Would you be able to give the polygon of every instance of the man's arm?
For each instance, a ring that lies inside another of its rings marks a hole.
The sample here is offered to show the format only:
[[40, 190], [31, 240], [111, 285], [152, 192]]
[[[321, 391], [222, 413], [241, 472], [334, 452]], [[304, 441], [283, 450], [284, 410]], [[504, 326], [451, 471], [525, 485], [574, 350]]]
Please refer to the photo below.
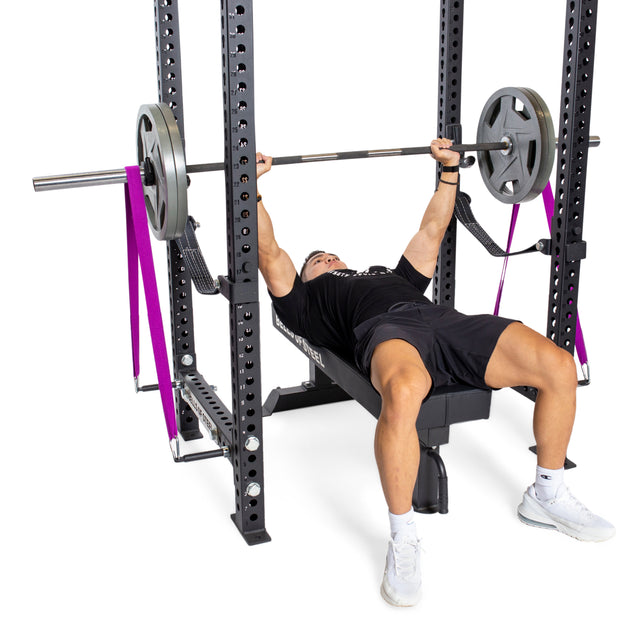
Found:
[[[435, 193], [428, 205], [420, 225], [420, 229], [413, 237], [403, 254], [415, 269], [427, 277], [432, 278], [434, 273], [441, 242], [451, 219], [454, 208], [457, 188], [454, 183], [458, 183], [458, 171], [442, 173], [442, 178]], [[459, 163], [459, 154], [448, 149], [452, 143], [449, 139], [436, 139], [431, 144], [433, 157], [444, 165], [457, 167]]]
[[[260, 197], [257, 208], [258, 212], [258, 231], [259, 269], [265, 281], [270, 292], [277, 297], [282, 297], [291, 292], [295, 281], [296, 273], [295, 266], [287, 253], [279, 247], [275, 238], [271, 219]], [[256, 157], [258, 178], [271, 169], [272, 158], [259, 153]]]

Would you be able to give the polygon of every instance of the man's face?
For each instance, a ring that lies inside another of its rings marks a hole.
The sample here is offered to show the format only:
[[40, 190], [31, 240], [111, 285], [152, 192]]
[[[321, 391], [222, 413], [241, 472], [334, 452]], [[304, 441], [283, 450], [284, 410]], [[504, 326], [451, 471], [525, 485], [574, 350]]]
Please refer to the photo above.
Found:
[[335, 254], [327, 253], [320, 253], [315, 255], [309, 260], [304, 269], [304, 275], [303, 280], [308, 281], [330, 271], [338, 269], [346, 269], [347, 267], [345, 263], [341, 261]]

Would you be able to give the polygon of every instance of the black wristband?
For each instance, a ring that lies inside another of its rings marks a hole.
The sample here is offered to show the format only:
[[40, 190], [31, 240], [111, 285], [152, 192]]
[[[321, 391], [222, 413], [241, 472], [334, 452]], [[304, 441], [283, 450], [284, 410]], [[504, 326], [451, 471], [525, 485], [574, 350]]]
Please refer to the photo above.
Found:
[[442, 172], [448, 173], [449, 172], [454, 173], [452, 172], [456, 172], [459, 170], [459, 166], [457, 165], [453, 165], [455, 166], [443, 166], [442, 168]]
[[459, 184], [458, 181], [454, 182], [451, 182], [444, 180], [441, 178], [439, 182], [442, 183], [454, 186], [456, 186]]

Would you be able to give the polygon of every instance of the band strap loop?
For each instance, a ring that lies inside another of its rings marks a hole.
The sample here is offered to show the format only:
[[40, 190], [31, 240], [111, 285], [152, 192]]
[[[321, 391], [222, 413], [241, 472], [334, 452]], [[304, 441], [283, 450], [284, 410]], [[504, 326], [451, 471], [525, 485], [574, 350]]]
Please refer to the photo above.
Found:
[[212, 277], [205, 261], [197, 240], [195, 232], [196, 224], [195, 220], [189, 215], [183, 235], [177, 241], [178, 246], [185, 261], [193, 283], [199, 293], [206, 295], [212, 295], [220, 292], [220, 287], [219, 282]]
[[526, 249], [520, 251], [512, 252], [502, 250], [485, 231], [475, 218], [471, 210], [470, 204], [471, 200], [470, 196], [464, 192], [460, 192], [457, 196], [454, 209], [454, 213], [456, 217], [467, 229], [485, 248], [489, 253], [495, 257], [504, 257], [529, 253], [537, 251], [536, 244]]

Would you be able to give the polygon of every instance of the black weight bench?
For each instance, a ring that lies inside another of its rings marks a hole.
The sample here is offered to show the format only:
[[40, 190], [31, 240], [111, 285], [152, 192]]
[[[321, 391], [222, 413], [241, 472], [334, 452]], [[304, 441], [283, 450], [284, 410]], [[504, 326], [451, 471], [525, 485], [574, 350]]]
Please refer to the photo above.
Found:
[[[422, 406], [417, 422], [417, 427], [421, 448], [419, 473], [413, 496], [414, 509], [422, 513], [448, 513], [447, 477], [444, 464], [439, 454], [439, 447], [449, 441], [449, 425], [456, 423], [488, 418], [490, 412], [491, 392], [463, 385], [452, 385], [435, 391]], [[271, 391], [263, 407], [263, 417], [276, 412], [354, 399], [377, 418], [381, 408], [381, 398], [369, 381], [356, 367], [329, 350], [311, 344], [305, 339], [295, 334], [284, 325], [273, 310], [273, 325], [309, 358], [310, 380], [296, 387], [278, 388]]]

